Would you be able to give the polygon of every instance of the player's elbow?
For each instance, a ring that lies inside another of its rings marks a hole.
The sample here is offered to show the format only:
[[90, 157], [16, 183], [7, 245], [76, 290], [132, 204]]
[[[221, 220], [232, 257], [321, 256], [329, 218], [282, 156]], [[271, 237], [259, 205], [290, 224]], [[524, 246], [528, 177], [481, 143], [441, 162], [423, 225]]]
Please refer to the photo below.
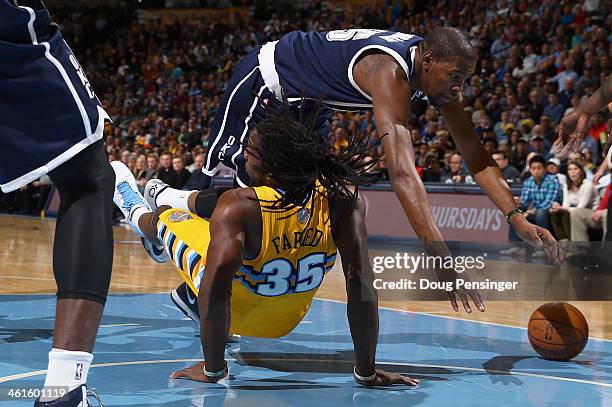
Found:
[[393, 189], [397, 192], [398, 189], [413, 189], [423, 185], [419, 175], [415, 168], [404, 164], [401, 165], [393, 166], [389, 166], [389, 179]]

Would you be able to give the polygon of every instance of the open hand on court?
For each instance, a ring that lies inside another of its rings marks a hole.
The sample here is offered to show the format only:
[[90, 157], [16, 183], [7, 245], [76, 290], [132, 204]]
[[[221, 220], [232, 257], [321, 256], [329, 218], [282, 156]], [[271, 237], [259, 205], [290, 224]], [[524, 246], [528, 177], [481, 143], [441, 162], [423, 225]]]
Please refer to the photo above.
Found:
[[354, 376], [356, 383], [369, 387], [378, 386], [390, 386], [396, 384], [400, 384], [410, 386], [416, 386], [420, 383], [418, 379], [413, 379], [407, 376], [403, 376], [397, 373], [392, 373], [377, 369], [375, 379], [366, 382], [361, 380]]
[[228, 369], [224, 370], [226, 374], [214, 377], [210, 377], [205, 375], [203, 370], [205, 365], [205, 361], [202, 361], [193, 366], [176, 371], [171, 374], [170, 379], [185, 379], [207, 383], [215, 383], [220, 380], [226, 377], [228, 373]]

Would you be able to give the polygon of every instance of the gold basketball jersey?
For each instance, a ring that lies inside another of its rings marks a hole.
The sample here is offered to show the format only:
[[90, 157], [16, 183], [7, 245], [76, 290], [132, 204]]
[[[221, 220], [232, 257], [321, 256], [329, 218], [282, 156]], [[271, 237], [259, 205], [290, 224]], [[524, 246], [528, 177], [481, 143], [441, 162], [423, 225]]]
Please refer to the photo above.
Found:
[[321, 284], [325, 275], [333, 266], [336, 256], [336, 247], [333, 241], [330, 220], [330, 212], [327, 198], [321, 193], [315, 193], [301, 207], [279, 212], [271, 211], [266, 203], [277, 199], [279, 192], [269, 187], [256, 187], [255, 191], [260, 202], [262, 221], [262, 240], [260, 254], [252, 260], [245, 260], [234, 279], [232, 301], [232, 332], [261, 337], [279, 337], [287, 334], [299, 323], [306, 313], [316, 291]]
[[[328, 200], [321, 192], [309, 197], [303, 206], [279, 212], [265, 208], [279, 196], [279, 192], [269, 187], [255, 187], [255, 192], [260, 202], [262, 222], [262, 239], [260, 253], [254, 258], [249, 260], [243, 259], [242, 265], [234, 277], [232, 288], [232, 321], [231, 332], [247, 336], [264, 337], [279, 337], [287, 334], [299, 323], [306, 313], [314, 295], [321, 284], [326, 273], [333, 267], [336, 256], [336, 248], [332, 236]], [[209, 223], [196, 215], [177, 209], [169, 209], [161, 214], [158, 224], [158, 235], [183, 278], [196, 295], [205, 272], [208, 246], [210, 242]]]

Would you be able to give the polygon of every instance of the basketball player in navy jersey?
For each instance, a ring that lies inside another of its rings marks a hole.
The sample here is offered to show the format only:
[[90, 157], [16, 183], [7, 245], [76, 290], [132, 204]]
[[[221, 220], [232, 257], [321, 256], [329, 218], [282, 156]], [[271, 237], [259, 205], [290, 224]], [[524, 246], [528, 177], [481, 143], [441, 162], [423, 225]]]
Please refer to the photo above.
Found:
[[[245, 169], [243, 148], [252, 127], [263, 118], [263, 109], [257, 102], [258, 98], [271, 102], [286, 95], [290, 102], [299, 103], [302, 97], [313, 100], [322, 100], [325, 107], [319, 117], [318, 124], [322, 137], [328, 137], [332, 109], [345, 110], [373, 109], [387, 162], [392, 186], [417, 236], [425, 242], [428, 254], [446, 256], [450, 254], [432, 214], [425, 188], [417, 172], [410, 132], [406, 125], [410, 116], [411, 100], [424, 98], [440, 109], [458, 147], [475, 179], [523, 240], [537, 247], [543, 247], [554, 262], [560, 262], [562, 257], [559, 246], [549, 231], [528, 222], [517, 207], [510, 189], [496, 164], [483, 147], [461, 103], [461, 93], [465, 80], [473, 74], [478, 56], [466, 36], [459, 30], [448, 27], [437, 27], [424, 38], [412, 34], [370, 29], [353, 29], [324, 32], [292, 32], [249, 53], [235, 69], [216, 115], [211, 132], [210, 149], [203, 172], [210, 177], [214, 176], [222, 164], [236, 171], [237, 184], [248, 187], [250, 181]], [[189, 193], [173, 190], [154, 179], [147, 186], [145, 195], [153, 207], [164, 204], [177, 208], [189, 209]], [[199, 216], [209, 218], [217, 199], [216, 194], [205, 190], [191, 203]], [[471, 311], [466, 293], [458, 293], [467, 312]], [[455, 293], [450, 293], [452, 308], [458, 311]], [[187, 287], [183, 285], [176, 289], [184, 293]]]
[[53, 253], [53, 269], [58, 288], [53, 348], [49, 354], [48, 370], [41, 397], [34, 406], [89, 406], [88, 396], [98, 397], [86, 387], [88, 371], [93, 357], [91, 353], [109, 287], [113, 252], [112, 218], [114, 183], [114, 173], [103, 150], [101, 141], [105, 119], [109, 119], [92, 89], [83, 69], [62, 37], [57, 25], [51, 23], [49, 13], [41, 0], [0, 0], [0, 146], [0, 186], [4, 192], [14, 191], [48, 173], [60, 193], [61, 202], [57, 220]]

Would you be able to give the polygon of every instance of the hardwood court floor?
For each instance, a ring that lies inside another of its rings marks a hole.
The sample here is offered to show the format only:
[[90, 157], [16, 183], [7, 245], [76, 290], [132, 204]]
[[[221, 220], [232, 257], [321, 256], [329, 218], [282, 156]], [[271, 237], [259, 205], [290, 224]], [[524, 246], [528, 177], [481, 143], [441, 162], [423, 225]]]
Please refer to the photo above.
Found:
[[[51, 293], [55, 291], [55, 284], [52, 271], [52, 243], [55, 224], [54, 220], [0, 215], [0, 294]], [[110, 290], [114, 293], [147, 293], [168, 291], [174, 288], [182, 281], [172, 265], [154, 263], [142, 249], [140, 242], [130, 230], [124, 227], [116, 227], [114, 231], [115, 237], [115, 256]], [[485, 313], [475, 312], [469, 315], [465, 311], [453, 312], [448, 301], [381, 301], [380, 306], [392, 309], [497, 324], [525, 327], [531, 313], [542, 302], [534, 301], [490, 301], [486, 303], [487, 309]], [[585, 315], [589, 322], [590, 336], [594, 338], [612, 339], [612, 321], [605, 315], [612, 315], [612, 301], [582, 301], [574, 303]], [[318, 298], [342, 301], [346, 300], [344, 281], [340, 268], [336, 266], [326, 277], [324, 282], [317, 294]], [[496, 267], [506, 268], [510, 273], [516, 266], [515, 262], [496, 261]]]

